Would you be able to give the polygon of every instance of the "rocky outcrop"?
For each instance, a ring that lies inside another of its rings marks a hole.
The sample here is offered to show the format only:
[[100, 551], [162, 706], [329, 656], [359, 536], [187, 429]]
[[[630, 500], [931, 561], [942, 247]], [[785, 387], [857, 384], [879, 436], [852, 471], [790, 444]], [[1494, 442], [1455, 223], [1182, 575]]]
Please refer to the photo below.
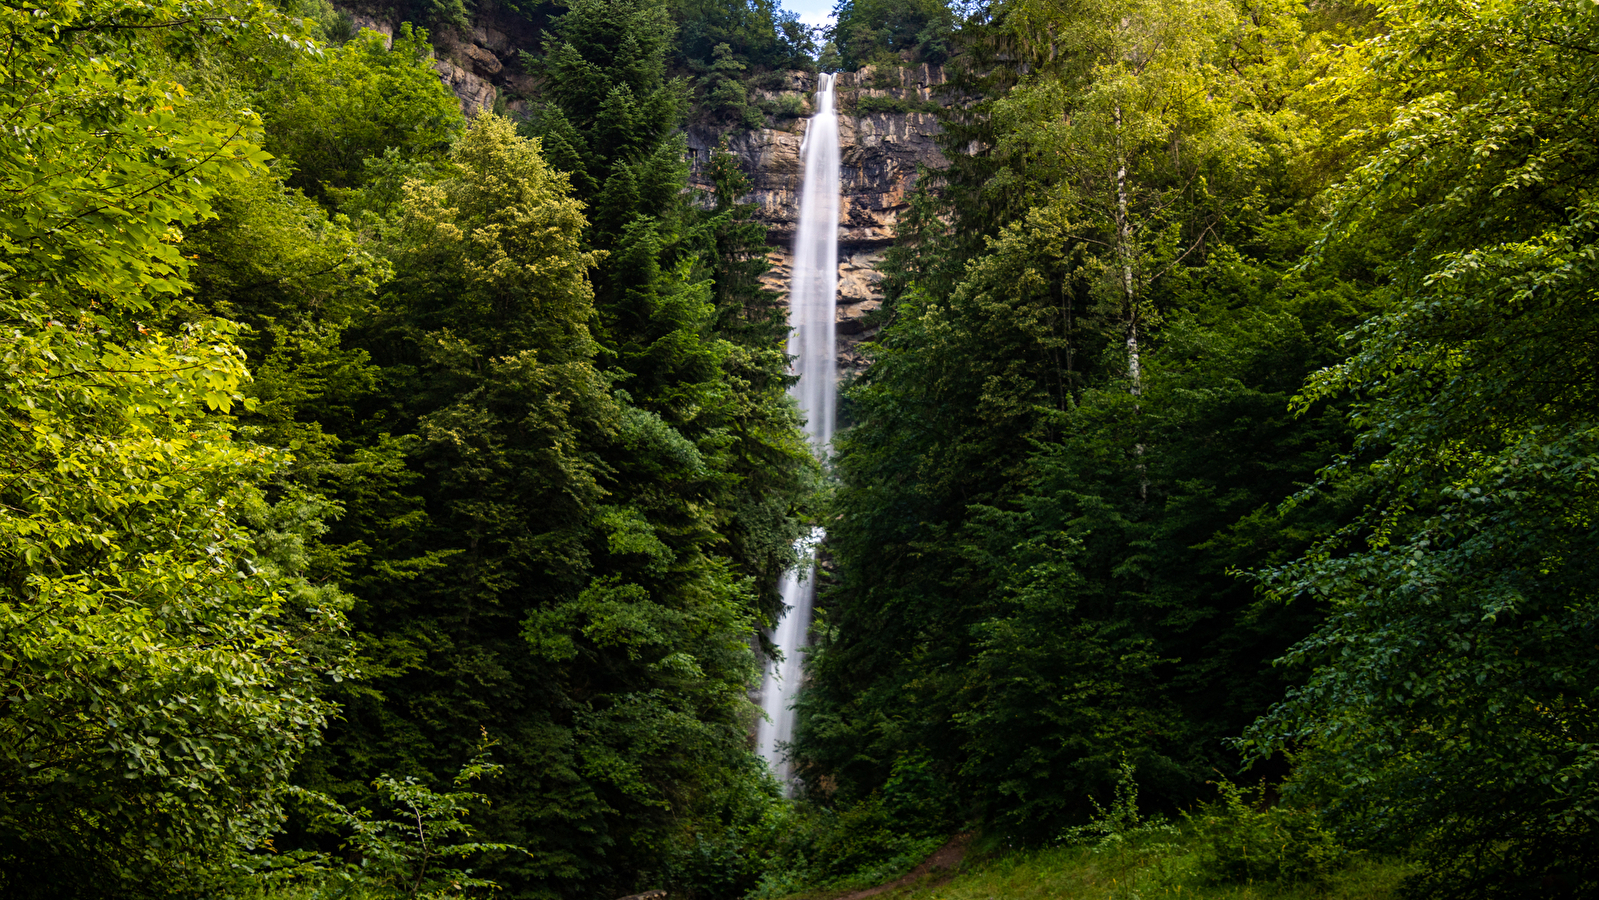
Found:
[[[455, 95], [468, 117], [503, 103], [507, 110], [515, 112], [534, 88], [532, 80], [521, 71], [517, 61], [519, 49], [536, 47], [538, 35], [533, 26], [519, 14], [485, 3], [476, 8], [473, 26], [469, 30], [439, 29], [431, 35], [436, 57], [432, 65], [444, 83]], [[383, 0], [355, 0], [335, 5], [349, 15], [353, 28], [377, 31], [391, 42], [396, 29], [397, 13], [383, 4]]]
[[489, 50], [477, 44], [466, 44], [461, 52], [470, 60], [475, 72], [485, 78], [490, 78], [503, 70], [503, 65], [495, 54]]
[[[876, 264], [895, 236], [899, 216], [906, 210], [921, 167], [940, 168], [947, 164], [935, 141], [940, 129], [933, 111], [945, 73], [937, 66], [871, 67], [837, 76], [835, 101], [840, 112], [841, 178], [838, 326], [840, 366], [855, 370], [864, 365], [856, 346], [871, 335], [863, 319], [880, 305]], [[695, 186], [706, 191], [711, 187], [705, 173], [711, 152], [724, 140], [752, 181], [752, 192], [743, 200], [756, 206], [755, 217], [767, 227], [772, 269], [765, 282], [773, 289], [786, 292], [792, 263], [791, 246], [796, 229], [803, 165], [800, 150], [806, 124], [805, 118], [769, 119], [766, 129], [732, 132], [704, 125], [687, 130]], [[753, 92], [752, 99], [762, 103], [795, 98], [804, 115], [810, 115], [816, 76], [802, 72], [790, 72], [782, 89]]]
[[462, 106], [463, 111], [470, 117], [484, 110], [491, 110], [494, 106], [497, 94], [496, 87], [485, 78], [449, 59], [436, 59], [432, 65], [446, 85], [456, 95]]
[[363, 12], [350, 13], [351, 24], [354, 31], [369, 30], [381, 34], [385, 39], [385, 47], [392, 47], [394, 32], [394, 27], [386, 18]]

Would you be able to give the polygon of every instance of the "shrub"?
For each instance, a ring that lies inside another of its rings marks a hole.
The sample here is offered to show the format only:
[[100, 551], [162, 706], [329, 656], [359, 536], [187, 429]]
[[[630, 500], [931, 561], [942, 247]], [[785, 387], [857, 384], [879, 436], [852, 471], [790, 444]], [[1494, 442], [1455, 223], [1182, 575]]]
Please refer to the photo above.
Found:
[[474, 875], [472, 869], [450, 866], [451, 860], [469, 862], [491, 852], [527, 852], [512, 844], [472, 841], [473, 829], [465, 820], [474, 810], [488, 806], [488, 797], [469, 788], [471, 781], [500, 774], [504, 768], [486, 760], [492, 743], [485, 737], [475, 758], [462, 768], [454, 780], [455, 792], [437, 793], [411, 778], [379, 777], [372, 785], [388, 814], [376, 815], [365, 807], [352, 812], [322, 793], [297, 788], [293, 791], [321, 828], [342, 834], [343, 842], [339, 857], [315, 851], [295, 851], [278, 857], [262, 856], [254, 860], [263, 886], [281, 891], [300, 888], [304, 896], [317, 900], [348, 897], [354, 892], [376, 900], [438, 900], [491, 893], [498, 888], [494, 882]]
[[1288, 883], [1322, 883], [1346, 859], [1346, 850], [1331, 836], [1315, 810], [1278, 805], [1264, 808], [1264, 784], [1252, 790], [1240, 787], [1224, 779], [1218, 783], [1220, 801], [1202, 806], [1197, 813], [1189, 816], [1199, 842], [1199, 868], [1204, 879], [1214, 884], [1272, 881]]
[[1156, 836], [1173, 835], [1177, 830], [1162, 817], [1142, 818], [1138, 811], [1138, 790], [1135, 775], [1135, 765], [1124, 758], [1118, 768], [1118, 776], [1110, 809], [1103, 808], [1093, 797], [1088, 798], [1095, 809], [1095, 816], [1088, 824], [1067, 829], [1060, 834], [1061, 843], [1072, 844], [1094, 843], [1095, 852], [1123, 849], [1135, 843], [1147, 849], [1166, 850], [1166, 844], [1152, 843], [1147, 839]]
[[879, 793], [837, 810], [803, 806], [794, 813], [778, 852], [753, 898], [781, 897], [804, 890], [847, 890], [880, 884], [913, 868], [943, 843], [947, 836], [922, 834], [905, 828]]
[[761, 108], [765, 113], [779, 119], [804, 117], [807, 113], [805, 102], [800, 95], [789, 93], [762, 101]]

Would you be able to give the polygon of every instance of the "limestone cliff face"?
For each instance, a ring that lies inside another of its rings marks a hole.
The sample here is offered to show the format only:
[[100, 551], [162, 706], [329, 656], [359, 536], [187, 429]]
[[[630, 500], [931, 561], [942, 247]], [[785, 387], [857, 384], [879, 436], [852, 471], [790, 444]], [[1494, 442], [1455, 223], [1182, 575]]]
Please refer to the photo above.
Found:
[[[838, 325], [840, 366], [855, 370], [864, 364], [855, 347], [867, 337], [863, 316], [880, 306], [875, 265], [895, 236], [897, 221], [916, 182], [918, 166], [941, 169], [946, 163], [935, 142], [940, 129], [931, 108], [945, 75], [937, 65], [909, 67], [872, 67], [839, 75], [835, 87], [840, 119], [841, 179]], [[773, 267], [767, 286], [787, 292], [803, 170], [800, 148], [807, 119], [787, 117], [759, 130], [727, 132], [701, 126], [687, 130], [695, 188], [710, 189], [704, 173], [710, 154], [724, 137], [752, 182], [753, 192], [743, 200], [757, 206], [757, 218], [767, 227]], [[807, 72], [790, 72], [783, 90], [759, 92], [755, 100], [798, 99], [803, 116], [809, 116], [817, 79]]]

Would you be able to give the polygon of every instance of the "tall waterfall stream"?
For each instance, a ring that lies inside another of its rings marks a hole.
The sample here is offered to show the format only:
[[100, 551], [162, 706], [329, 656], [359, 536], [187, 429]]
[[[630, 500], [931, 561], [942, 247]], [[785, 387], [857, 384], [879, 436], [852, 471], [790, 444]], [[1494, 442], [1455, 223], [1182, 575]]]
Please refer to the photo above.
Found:
[[[840, 151], [833, 88], [836, 75], [819, 75], [815, 114], [808, 123], [801, 150], [805, 162], [789, 299], [791, 331], [787, 349], [793, 359], [798, 380], [793, 391], [806, 422], [806, 431], [816, 454], [825, 454], [833, 435], [836, 400], [835, 308], [838, 271], [839, 188]], [[819, 528], [798, 543], [802, 562], [782, 579], [781, 594], [787, 609], [771, 636], [782, 656], [766, 670], [761, 696], [764, 717], [757, 727], [757, 749], [780, 780], [789, 783], [792, 773], [783, 745], [793, 737], [795, 716], [792, 706], [802, 678], [801, 658], [810, 623], [815, 584], [812, 574], [815, 548], [822, 536]]]

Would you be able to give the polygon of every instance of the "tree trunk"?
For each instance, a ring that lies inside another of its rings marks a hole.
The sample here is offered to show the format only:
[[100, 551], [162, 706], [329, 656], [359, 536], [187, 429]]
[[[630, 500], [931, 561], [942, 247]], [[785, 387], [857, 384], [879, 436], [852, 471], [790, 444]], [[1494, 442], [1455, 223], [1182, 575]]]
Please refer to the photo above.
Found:
[[[1128, 163], [1121, 135], [1123, 122], [1122, 109], [1119, 102], [1114, 109], [1117, 136], [1116, 209], [1117, 250], [1126, 321], [1127, 369], [1130, 393], [1136, 398], [1142, 395], [1142, 378], [1139, 339], [1139, 329], [1128, 191]], [[1146, 466], [1143, 460], [1145, 445], [1139, 440], [1133, 449], [1139, 481], [1140, 501], [1147, 500], [1148, 483]], [[1135, 402], [1135, 414], [1139, 408]]]

